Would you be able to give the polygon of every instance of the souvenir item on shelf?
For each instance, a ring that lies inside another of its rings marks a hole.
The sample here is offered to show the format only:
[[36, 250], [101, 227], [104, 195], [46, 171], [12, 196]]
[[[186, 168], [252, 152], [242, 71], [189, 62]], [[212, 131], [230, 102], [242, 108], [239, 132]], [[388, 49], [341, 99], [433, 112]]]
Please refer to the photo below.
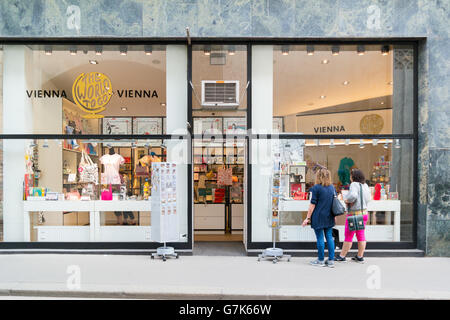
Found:
[[213, 170], [210, 170], [207, 174], [206, 172], [206, 176], [209, 180], [210, 179], [214, 178], [214, 174]]
[[388, 195], [388, 199], [391, 200], [398, 200], [398, 192], [389, 192]]
[[94, 200], [96, 199], [95, 194], [95, 189], [94, 184], [90, 183], [83, 187], [81, 195], [83, 197], [90, 198], [87, 200]]
[[98, 184], [98, 168], [97, 164], [93, 162], [87, 153], [83, 150], [82, 151], [80, 163], [78, 168], [79, 176], [79, 181], [83, 183], [91, 183]]
[[225, 189], [219, 188], [214, 190], [214, 203], [220, 203], [224, 202], [225, 194]]
[[109, 190], [106, 189], [102, 190], [101, 195], [101, 200], [112, 200], [112, 188], [110, 184], [109, 186]]
[[373, 200], [380, 200], [381, 198], [381, 185], [378, 183], [376, 184], [374, 189], [375, 189], [374, 193]]
[[72, 201], [76, 200], [80, 200], [81, 196], [79, 192], [77, 191], [79, 190], [74, 189], [72, 190], [66, 194], [66, 200], [72, 200]]
[[119, 172], [120, 165], [124, 164], [125, 160], [120, 154], [113, 153], [115, 154], [105, 154], [99, 159], [101, 163], [105, 166], [105, 170], [101, 177], [101, 183], [106, 185], [107, 184], [121, 184]]

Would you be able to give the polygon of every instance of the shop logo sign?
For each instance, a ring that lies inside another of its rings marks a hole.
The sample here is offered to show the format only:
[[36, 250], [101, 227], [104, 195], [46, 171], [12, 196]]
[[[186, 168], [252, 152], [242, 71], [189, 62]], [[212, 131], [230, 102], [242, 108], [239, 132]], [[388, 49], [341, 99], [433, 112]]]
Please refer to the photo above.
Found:
[[383, 117], [377, 114], [368, 114], [370, 115], [366, 115], [361, 119], [360, 124], [360, 129], [361, 133], [366, 134], [379, 134], [382, 130], [384, 126], [384, 122]]
[[88, 73], [83, 73], [79, 75], [73, 83], [72, 90], [73, 99], [76, 105], [89, 114], [82, 116], [85, 118], [103, 118], [103, 115], [98, 114], [106, 109], [106, 106], [110, 100], [113, 93], [110, 79], [104, 74], [97, 72], [92, 72]]

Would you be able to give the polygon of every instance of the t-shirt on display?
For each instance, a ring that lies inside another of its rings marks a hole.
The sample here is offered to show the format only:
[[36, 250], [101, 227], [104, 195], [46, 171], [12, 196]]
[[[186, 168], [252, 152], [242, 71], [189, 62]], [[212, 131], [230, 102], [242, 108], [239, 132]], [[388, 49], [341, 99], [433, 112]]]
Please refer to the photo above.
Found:
[[120, 165], [124, 164], [125, 160], [120, 154], [114, 154], [112, 155], [108, 154], [104, 154], [99, 160], [105, 166], [104, 172], [101, 176], [101, 184], [121, 184], [121, 180], [120, 178], [119, 171]]

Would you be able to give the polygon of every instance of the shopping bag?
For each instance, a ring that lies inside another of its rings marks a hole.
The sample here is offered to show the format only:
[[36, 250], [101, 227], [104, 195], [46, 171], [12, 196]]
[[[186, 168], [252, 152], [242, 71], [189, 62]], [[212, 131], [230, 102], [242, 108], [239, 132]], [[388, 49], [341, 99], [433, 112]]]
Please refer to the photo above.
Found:
[[97, 164], [93, 162], [87, 153], [83, 150], [82, 149], [82, 153], [80, 163], [78, 168], [79, 176], [79, 181], [83, 183], [91, 183], [98, 184], [98, 168]]
[[217, 184], [220, 186], [228, 186], [232, 185], [232, 168], [219, 168], [218, 171], [217, 180]]

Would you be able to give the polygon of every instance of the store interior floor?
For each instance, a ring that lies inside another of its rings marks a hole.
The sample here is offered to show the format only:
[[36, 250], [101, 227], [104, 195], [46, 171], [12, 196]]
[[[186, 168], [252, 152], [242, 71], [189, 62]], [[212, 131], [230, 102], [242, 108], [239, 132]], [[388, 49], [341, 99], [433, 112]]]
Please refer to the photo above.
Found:
[[242, 241], [201, 241], [194, 243], [194, 247], [193, 254], [196, 256], [246, 256], [244, 245]]

